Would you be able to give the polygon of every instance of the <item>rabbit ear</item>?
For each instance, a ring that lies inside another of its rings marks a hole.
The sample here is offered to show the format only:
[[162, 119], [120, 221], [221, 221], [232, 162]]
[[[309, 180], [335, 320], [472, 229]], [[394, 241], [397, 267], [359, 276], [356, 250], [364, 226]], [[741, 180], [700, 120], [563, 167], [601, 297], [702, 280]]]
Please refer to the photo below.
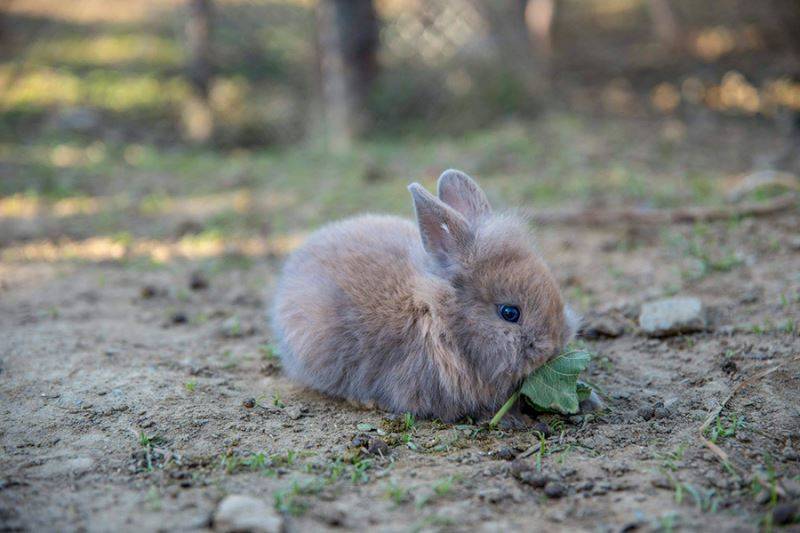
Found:
[[448, 169], [442, 173], [438, 181], [438, 195], [441, 200], [459, 212], [470, 222], [491, 213], [491, 207], [485, 194], [475, 181], [463, 172], [453, 169]]
[[412, 183], [408, 188], [412, 195], [422, 242], [426, 251], [437, 259], [441, 264], [446, 265], [451, 263], [465, 251], [472, 241], [473, 235], [466, 220], [456, 211], [442, 202], [417, 183]]

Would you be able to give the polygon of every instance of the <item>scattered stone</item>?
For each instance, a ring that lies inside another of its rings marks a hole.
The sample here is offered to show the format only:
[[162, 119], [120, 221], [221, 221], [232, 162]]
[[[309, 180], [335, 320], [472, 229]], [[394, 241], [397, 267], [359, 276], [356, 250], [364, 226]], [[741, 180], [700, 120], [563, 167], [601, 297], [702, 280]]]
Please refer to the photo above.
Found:
[[488, 489], [483, 489], [478, 492], [478, 497], [482, 500], [486, 501], [490, 503], [497, 503], [502, 501], [511, 497], [510, 492], [499, 488], [486, 488]]
[[639, 520], [633, 520], [622, 525], [620, 529], [620, 533], [626, 533], [637, 530], [642, 524], [643, 526], [643, 521]]
[[511, 461], [515, 459], [517, 454], [512, 448], [508, 447], [502, 447], [497, 450], [493, 452], [494, 457], [501, 460]]
[[254, 408], [256, 404], [256, 400], [253, 398], [248, 398], [244, 400], [242, 404], [245, 408], [250, 409]]
[[643, 406], [637, 409], [637, 416], [647, 421], [648, 420], [652, 419], [655, 413], [655, 410], [653, 406]]
[[733, 374], [738, 371], [738, 367], [735, 361], [731, 359], [726, 359], [723, 363], [721, 367], [722, 371], [728, 374]]
[[509, 472], [513, 477], [519, 478], [522, 473], [527, 472], [533, 471], [535, 467], [532, 461], [528, 459], [517, 459], [510, 463]]
[[225, 338], [239, 338], [251, 335], [255, 333], [255, 328], [251, 325], [247, 326], [241, 323], [240, 319], [234, 315], [223, 321], [219, 328], [219, 335]]
[[604, 402], [594, 390], [591, 390], [589, 398], [582, 400], [579, 404], [579, 410], [580, 414], [585, 414], [592, 413], [604, 410], [606, 406]]
[[170, 322], [174, 324], [186, 324], [188, 321], [188, 317], [186, 313], [182, 311], [176, 311], [171, 314], [170, 318]]
[[800, 481], [790, 478], [785, 478], [781, 484], [786, 493], [791, 497], [800, 498]]
[[196, 291], [207, 289], [209, 285], [208, 279], [206, 277], [201, 271], [195, 271], [190, 274], [189, 285], [190, 289]]
[[241, 495], [230, 495], [221, 501], [214, 514], [213, 522], [215, 531], [230, 533], [246, 531], [256, 533], [280, 533], [284, 530], [283, 518], [262, 500], [253, 497]]
[[301, 406], [289, 406], [285, 411], [288, 417], [293, 420], [297, 420], [303, 417], [308, 409]]
[[650, 337], [662, 337], [686, 333], [690, 333], [704, 330], [707, 326], [706, 313], [701, 301], [697, 298], [687, 297], [674, 297], [643, 304], [639, 317], [639, 325], [643, 332]]
[[258, 308], [262, 307], [264, 304], [263, 300], [258, 296], [249, 292], [242, 292], [233, 297], [232, 304], [238, 306], [244, 306]]
[[260, 367], [260, 371], [263, 375], [268, 376], [279, 374], [282, 368], [280, 362], [271, 360], [263, 363]]
[[762, 490], [758, 492], [755, 498], [756, 503], [763, 505], [767, 504], [771, 498], [771, 491], [767, 490]]
[[653, 487], [662, 489], [671, 490], [673, 489], [673, 485], [671, 481], [665, 476], [659, 476], [652, 479], [651, 484]]
[[788, 461], [796, 461], [800, 460], [800, 455], [794, 448], [790, 446], [786, 446], [782, 451], [783, 458]]
[[588, 339], [609, 338], [617, 338], [624, 334], [625, 329], [623, 324], [619, 321], [608, 315], [591, 315], [584, 318], [581, 330], [581, 336]]
[[662, 402], [658, 402], [653, 409], [653, 418], [659, 419], [670, 418], [671, 414], [670, 410], [664, 406]]
[[148, 284], [141, 287], [140, 291], [140, 295], [141, 299], [152, 299], [158, 297], [164, 296], [166, 293], [165, 289], [152, 284]]
[[379, 438], [374, 437], [369, 439], [368, 447], [367, 448], [367, 452], [372, 455], [377, 455], [383, 457], [387, 457], [390, 453], [390, 448], [386, 442]]
[[772, 512], [772, 520], [774, 525], [787, 525], [800, 518], [800, 506], [795, 502], [786, 502], [776, 505]]
[[552, 431], [550, 427], [547, 423], [539, 421], [534, 424], [531, 429], [535, 432], [539, 433], [546, 439], [552, 436]]
[[326, 524], [333, 527], [342, 527], [346, 525], [348, 515], [346, 506], [345, 506], [340, 503], [334, 505], [316, 506], [312, 512], [317, 519]]
[[544, 492], [547, 497], [554, 499], [563, 497], [566, 493], [566, 488], [561, 483], [550, 481], [552, 482], [548, 482], [544, 488]]
[[758, 302], [761, 297], [763, 290], [757, 287], [754, 287], [743, 292], [739, 299], [740, 303], [745, 305], [748, 304], [752, 304]]
[[546, 486], [550, 480], [549, 476], [535, 471], [526, 471], [520, 473], [519, 480], [523, 483], [531, 486], [535, 488], [542, 488]]

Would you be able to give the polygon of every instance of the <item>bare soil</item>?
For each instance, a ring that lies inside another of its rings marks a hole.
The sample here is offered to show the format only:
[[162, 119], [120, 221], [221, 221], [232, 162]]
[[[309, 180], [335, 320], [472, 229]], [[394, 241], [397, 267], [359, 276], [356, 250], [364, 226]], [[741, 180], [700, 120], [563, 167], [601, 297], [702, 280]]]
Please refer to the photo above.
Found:
[[[713, 224], [698, 228], [539, 228], [541, 247], [571, 299], [583, 302], [589, 329], [601, 319], [625, 327], [620, 337], [585, 340], [595, 355], [587, 378], [604, 392], [609, 411], [593, 416], [543, 417], [552, 433], [543, 443], [533, 428], [492, 430], [469, 421], [454, 426], [433, 421], [409, 421], [325, 397], [288, 383], [270, 354], [266, 310], [281, 257], [257, 259], [253, 264], [205, 273], [209, 286], [190, 282], [197, 264], [180, 260], [158, 270], [141, 269], [122, 262], [5, 261], [0, 267], [0, 530], [62, 531], [201, 530], [212, 528], [214, 508], [225, 494], [248, 494], [276, 505], [288, 530], [531, 530], [566, 531], [691, 530], [752, 531], [771, 526], [774, 507], [796, 500], [800, 466], [800, 340], [797, 330], [800, 313], [799, 213]], [[663, 339], [648, 339], [636, 331], [637, 306], [683, 280], [681, 293], [699, 297], [710, 310], [713, 325], [709, 332]], [[700, 441], [698, 428], [737, 383], [777, 364], [781, 369], [739, 390], [722, 412], [715, 441], [731, 460], [728, 468]], [[673, 242], [699, 238], [711, 256], [723, 246], [737, 255], [730, 264], [699, 258]], [[376, 437], [389, 445], [374, 456], [365, 450]]]

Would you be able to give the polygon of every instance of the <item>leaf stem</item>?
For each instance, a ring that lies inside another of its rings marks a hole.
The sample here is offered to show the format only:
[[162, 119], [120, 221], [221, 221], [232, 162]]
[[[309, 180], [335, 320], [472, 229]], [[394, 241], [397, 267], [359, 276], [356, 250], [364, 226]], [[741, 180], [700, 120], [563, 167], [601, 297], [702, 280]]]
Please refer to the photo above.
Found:
[[503, 417], [511, 408], [518, 399], [519, 395], [519, 392], [515, 392], [501, 407], [491, 420], [489, 424], [490, 428], [495, 428], [499, 423]]

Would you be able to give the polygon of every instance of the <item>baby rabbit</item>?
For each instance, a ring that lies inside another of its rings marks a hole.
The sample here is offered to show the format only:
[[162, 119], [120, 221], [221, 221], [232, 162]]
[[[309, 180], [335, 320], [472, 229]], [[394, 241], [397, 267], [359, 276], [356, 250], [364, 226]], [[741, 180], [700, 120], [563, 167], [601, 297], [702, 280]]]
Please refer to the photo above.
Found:
[[334, 223], [317, 230], [286, 262], [275, 295], [272, 319], [285, 371], [292, 379], [325, 393], [399, 413], [410, 412], [419, 417], [453, 421], [468, 415], [478, 418], [493, 414], [528, 374], [560, 352], [576, 331], [578, 321], [565, 305], [551, 273], [532, 245], [526, 221], [509, 214], [494, 214], [483, 191], [469, 176], [456, 170], [447, 170], [438, 179], [438, 199], [417, 183], [409, 185], [418, 224], [394, 216], [366, 215]]

